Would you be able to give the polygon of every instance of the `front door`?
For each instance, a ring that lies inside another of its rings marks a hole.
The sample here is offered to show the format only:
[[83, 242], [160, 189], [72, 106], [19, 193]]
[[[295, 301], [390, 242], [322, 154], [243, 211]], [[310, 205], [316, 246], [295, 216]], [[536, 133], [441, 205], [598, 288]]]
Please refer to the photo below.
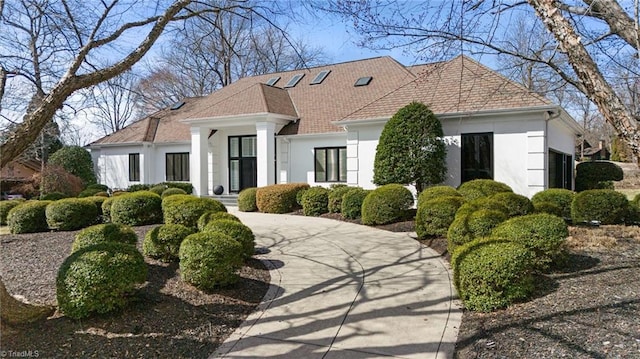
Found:
[[235, 193], [239, 192], [245, 188], [257, 186], [257, 165], [256, 161], [257, 147], [257, 141], [256, 136], [229, 136], [229, 178], [230, 192]]

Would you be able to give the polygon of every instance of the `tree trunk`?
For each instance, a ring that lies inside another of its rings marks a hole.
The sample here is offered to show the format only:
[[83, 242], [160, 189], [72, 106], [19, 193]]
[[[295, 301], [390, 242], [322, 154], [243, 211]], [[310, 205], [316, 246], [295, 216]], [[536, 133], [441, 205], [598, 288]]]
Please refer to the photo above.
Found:
[[31, 322], [46, 318], [55, 312], [55, 308], [50, 306], [39, 306], [21, 302], [9, 294], [1, 278], [0, 279], [0, 319], [4, 330], [6, 326]]

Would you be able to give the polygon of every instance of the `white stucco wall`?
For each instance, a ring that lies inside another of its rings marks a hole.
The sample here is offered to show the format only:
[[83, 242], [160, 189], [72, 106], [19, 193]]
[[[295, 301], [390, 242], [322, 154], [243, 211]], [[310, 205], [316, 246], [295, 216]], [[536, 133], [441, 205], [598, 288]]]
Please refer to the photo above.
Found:
[[[104, 147], [99, 150], [92, 150], [97, 156], [96, 170], [96, 174], [98, 178], [99, 183], [104, 184], [113, 189], [125, 189], [131, 185], [137, 183], [143, 183], [147, 176], [143, 169], [148, 160], [145, 151], [144, 144], [136, 145], [112, 147]], [[140, 182], [133, 182], [129, 181], [129, 153], [140, 153]]]
[[149, 181], [145, 182], [153, 184], [166, 181], [166, 153], [182, 153], [184, 152], [191, 153], [191, 147], [190, 143], [181, 143], [179, 144], [156, 144], [151, 147], [151, 152], [154, 157], [154, 161], [150, 165], [148, 169], [150, 176]]
[[548, 124], [548, 146], [549, 148], [575, 157], [575, 132], [558, 119], [551, 119]]
[[279, 183], [307, 182], [312, 186], [318, 185], [328, 187], [335, 182], [328, 183], [322, 182], [315, 183], [315, 178], [314, 165], [315, 161], [314, 154], [314, 148], [321, 147], [339, 147], [346, 146], [346, 141], [347, 137], [346, 133], [338, 133], [336, 134], [330, 134], [314, 136], [304, 136], [288, 137], [287, 139], [279, 138], [277, 145], [278, 159], [278, 164], [277, 169]]

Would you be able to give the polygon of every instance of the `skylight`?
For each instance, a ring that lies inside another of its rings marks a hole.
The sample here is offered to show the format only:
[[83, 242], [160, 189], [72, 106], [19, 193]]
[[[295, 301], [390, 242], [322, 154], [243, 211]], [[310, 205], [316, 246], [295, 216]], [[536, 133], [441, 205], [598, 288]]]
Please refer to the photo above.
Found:
[[369, 84], [371, 82], [372, 78], [371, 76], [367, 77], [362, 77], [357, 80], [354, 85], [356, 87], [361, 86], [365, 86]]
[[172, 106], [170, 109], [171, 110], [177, 110], [181, 108], [185, 103], [184, 101], [179, 101], [177, 102], [173, 105]]
[[293, 87], [304, 77], [304, 74], [296, 74], [284, 87], [286, 88]]
[[311, 81], [310, 85], [320, 84], [327, 76], [331, 71], [332, 70], [325, 70], [318, 73], [318, 75]]
[[281, 78], [280, 76], [276, 76], [269, 79], [266, 83], [266, 84], [270, 86], [274, 86], [279, 80]]

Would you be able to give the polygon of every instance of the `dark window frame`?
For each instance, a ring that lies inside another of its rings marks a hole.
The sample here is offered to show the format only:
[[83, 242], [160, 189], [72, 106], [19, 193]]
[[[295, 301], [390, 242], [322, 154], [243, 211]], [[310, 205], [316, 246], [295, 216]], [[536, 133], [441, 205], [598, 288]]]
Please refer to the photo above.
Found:
[[[461, 134], [461, 183], [463, 183], [474, 179], [485, 178], [494, 179], [495, 160], [494, 149], [494, 132], [482, 132], [480, 133], [465, 133]], [[490, 159], [489, 160], [489, 167], [480, 168], [481, 158], [482, 154], [479, 152], [480, 148], [480, 136], [488, 136], [489, 152]], [[466, 151], [471, 150], [464, 145], [469, 141], [465, 141], [466, 138], [473, 138], [474, 142], [473, 155], [476, 166], [472, 166], [472, 164], [467, 163], [467, 158]], [[480, 173], [487, 173], [487, 176], [479, 176]]]
[[[346, 154], [346, 146], [335, 146], [331, 147], [320, 147], [314, 148], [314, 181], [317, 183], [347, 183], [347, 170], [345, 167], [345, 174], [341, 173], [341, 167], [342, 161], [340, 153], [344, 151], [344, 156], [345, 166], [347, 161]], [[335, 163], [335, 171], [337, 175], [338, 180], [328, 180], [329, 155], [328, 157], [329, 150], [336, 150], [337, 156]], [[318, 163], [317, 158], [320, 151], [324, 152], [324, 178], [319, 178], [318, 166], [317, 165]], [[345, 180], [341, 180], [342, 177]]]
[[[189, 152], [174, 152], [170, 153], [165, 153], [165, 175], [166, 181], [175, 181], [186, 182], [190, 181], [190, 171], [189, 164], [190, 156]], [[170, 162], [172, 167], [174, 167], [170, 169]]]
[[129, 181], [132, 182], [140, 182], [140, 153], [129, 153]]
[[[550, 148], [548, 150], [548, 157], [547, 161], [548, 167], [547, 169], [548, 173], [548, 188], [561, 188], [573, 190], [574, 171], [573, 160], [573, 156], [569, 154]], [[552, 172], [552, 165], [555, 165], [555, 167]]]

